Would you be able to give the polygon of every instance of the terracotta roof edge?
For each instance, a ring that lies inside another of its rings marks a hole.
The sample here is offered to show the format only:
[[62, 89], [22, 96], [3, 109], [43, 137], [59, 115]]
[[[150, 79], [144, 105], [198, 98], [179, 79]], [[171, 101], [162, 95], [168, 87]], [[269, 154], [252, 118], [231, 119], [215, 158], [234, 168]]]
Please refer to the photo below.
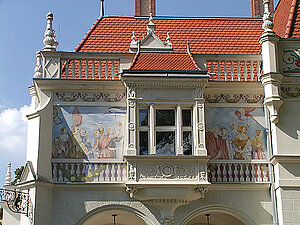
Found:
[[74, 50], [74, 52], [78, 52], [84, 43], [88, 38], [92, 32], [96, 27], [102, 19], [103, 17], [99, 19], [100, 18], [98, 18], [91, 28], [89, 30], [81, 41], [78, 45]]
[[141, 52], [137, 52], [134, 57], [132, 62], [129, 68], [130, 71], [134, 66], [137, 60], [140, 53]]
[[187, 53], [190, 57], [193, 63], [198, 70], [201, 70], [197, 64], [192, 54], [189, 54]]
[[297, 4], [297, 0], [293, 0], [292, 2], [291, 9], [289, 15], [288, 21], [286, 26], [286, 30], [285, 33], [284, 38], [289, 38], [291, 30], [293, 20], [296, 6]]

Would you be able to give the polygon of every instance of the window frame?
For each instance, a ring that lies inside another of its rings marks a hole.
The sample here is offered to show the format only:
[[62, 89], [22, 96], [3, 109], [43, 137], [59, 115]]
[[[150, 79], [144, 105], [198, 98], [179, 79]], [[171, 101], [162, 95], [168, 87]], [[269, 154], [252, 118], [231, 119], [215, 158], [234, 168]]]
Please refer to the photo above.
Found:
[[[148, 132], [148, 155], [141, 155], [143, 156], [156, 155], [156, 136], [157, 138], [156, 132], [175, 132], [175, 138], [174, 142], [175, 147], [174, 156], [180, 155], [184, 155], [183, 142], [183, 132], [187, 131], [191, 132], [191, 136], [192, 148], [191, 155], [194, 155], [194, 137], [193, 124], [194, 120], [193, 111], [193, 104], [186, 104], [182, 105], [176, 104], [170, 104], [166, 105], [158, 104], [152, 104], [154, 111], [154, 121], [154, 125], [153, 129], [154, 137], [151, 137], [151, 116], [150, 107], [152, 107], [148, 105], [142, 104], [138, 106], [137, 113], [137, 151], [140, 156], [140, 132]], [[157, 110], [174, 110], [175, 126], [156, 126], [156, 116]], [[140, 119], [139, 121], [140, 114], [140, 110], [144, 109], [148, 109], [148, 126], [140, 126]], [[183, 110], [191, 110], [191, 126], [183, 126], [183, 122], [182, 113]], [[155, 154], [151, 154], [151, 143], [150, 139], [154, 140], [155, 148]], [[181, 110], [180, 115], [182, 116], [178, 119], [178, 112], [179, 108]], [[180, 145], [182, 146], [178, 146], [178, 138], [181, 138]], [[181, 124], [180, 129], [178, 123], [179, 119]], [[179, 150], [180, 147], [182, 148], [181, 153]], [[178, 130], [180, 130], [180, 136], [178, 131]], [[157, 156], [163, 156], [162, 154]]]

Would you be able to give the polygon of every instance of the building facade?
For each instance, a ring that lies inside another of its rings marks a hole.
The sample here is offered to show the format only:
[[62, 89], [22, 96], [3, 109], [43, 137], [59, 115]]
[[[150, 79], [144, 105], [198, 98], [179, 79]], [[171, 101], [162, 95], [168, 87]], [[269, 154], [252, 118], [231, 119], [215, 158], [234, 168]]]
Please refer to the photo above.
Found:
[[17, 185], [12, 185], [9, 164], [4, 189], [0, 191], [4, 213], [4, 224], [83, 225], [104, 224], [166, 224], [170, 225], [233, 224], [300, 224], [300, 121], [299, 116], [300, 102], [299, 1], [295, 0], [281, 0], [276, 7], [273, 20], [273, 1], [251, 1], [252, 18], [183, 18], [155, 17], [155, 0], [135, 0], [135, 17], [107, 17], [102, 14], [73, 52], [56, 51], [57, 44], [52, 26], [53, 15], [48, 13], [43, 50], [38, 52], [33, 84], [29, 89], [32, 101], [31, 106], [32, 111], [28, 116], [27, 164]]

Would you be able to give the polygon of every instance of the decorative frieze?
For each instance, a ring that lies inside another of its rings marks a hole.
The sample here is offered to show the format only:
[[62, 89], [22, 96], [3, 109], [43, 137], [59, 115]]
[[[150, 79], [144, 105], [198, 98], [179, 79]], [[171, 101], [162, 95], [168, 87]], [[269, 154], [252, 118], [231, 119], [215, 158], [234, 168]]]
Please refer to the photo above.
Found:
[[197, 175], [197, 172], [195, 168], [195, 165], [186, 163], [187, 164], [172, 163], [174, 164], [154, 163], [150, 163], [152, 164], [147, 164], [141, 165], [141, 168], [139, 168], [139, 178], [140, 180], [147, 179], [196, 179]]
[[99, 92], [97, 93], [87, 92], [56, 92], [54, 96], [54, 101], [73, 102], [116, 102], [125, 101], [125, 96], [127, 95], [123, 92], [117, 93]]
[[264, 95], [262, 94], [205, 94], [204, 97], [205, 101], [209, 103], [262, 103]]
[[300, 87], [298, 86], [283, 86], [285, 87], [281, 87], [281, 89], [283, 97], [288, 98], [299, 98], [300, 96]]

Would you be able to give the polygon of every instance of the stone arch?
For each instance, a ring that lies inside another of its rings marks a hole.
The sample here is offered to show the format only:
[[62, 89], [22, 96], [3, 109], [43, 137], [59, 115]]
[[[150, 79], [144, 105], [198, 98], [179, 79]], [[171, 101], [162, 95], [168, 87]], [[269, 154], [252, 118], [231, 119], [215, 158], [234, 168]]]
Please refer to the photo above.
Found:
[[199, 215], [207, 213], [221, 213], [229, 215], [239, 220], [245, 224], [248, 225], [256, 225], [256, 224], [248, 215], [241, 211], [237, 209], [223, 205], [211, 205], [209, 206], [205, 206], [197, 209], [187, 215], [179, 224], [182, 225], [187, 225], [191, 220]]
[[78, 225], [84, 225], [89, 219], [98, 214], [100, 214], [109, 211], [121, 211], [128, 214], [129, 215], [134, 216], [138, 218], [143, 221], [146, 225], [158, 225], [160, 224], [156, 218], [147, 207], [144, 206], [141, 202], [131, 201], [112, 202], [102, 201], [93, 202], [95, 201], [91, 202], [87, 202], [86, 201], [85, 206], [87, 213], [75, 224]]

